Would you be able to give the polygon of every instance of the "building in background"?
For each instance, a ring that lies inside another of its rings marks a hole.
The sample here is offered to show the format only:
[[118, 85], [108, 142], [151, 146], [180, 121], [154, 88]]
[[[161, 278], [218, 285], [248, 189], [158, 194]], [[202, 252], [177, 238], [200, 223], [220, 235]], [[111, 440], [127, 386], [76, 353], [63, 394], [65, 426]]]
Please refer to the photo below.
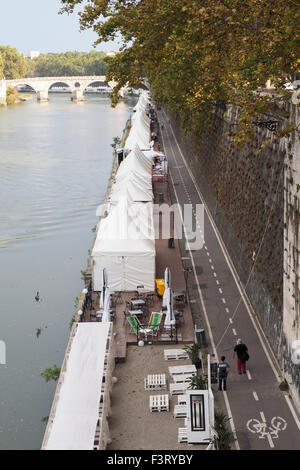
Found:
[[30, 59], [31, 60], [32, 60], [39, 57], [40, 56], [40, 52], [38, 51], [31, 51], [23, 56], [25, 56], [25, 57]]

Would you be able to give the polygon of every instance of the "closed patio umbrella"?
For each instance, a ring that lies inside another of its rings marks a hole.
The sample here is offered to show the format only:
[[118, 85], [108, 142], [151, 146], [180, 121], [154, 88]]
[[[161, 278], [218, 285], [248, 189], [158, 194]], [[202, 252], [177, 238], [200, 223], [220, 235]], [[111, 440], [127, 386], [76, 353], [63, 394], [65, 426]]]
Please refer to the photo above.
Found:
[[165, 307], [167, 307], [167, 303], [168, 301], [167, 296], [167, 292], [168, 288], [171, 288], [171, 272], [169, 268], [167, 267], [166, 267], [164, 275], [165, 289], [163, 296], [162, 306]]
[[105, 292], [104, 298], [104, 302], [102, 318], [102, 322], [110, 322], [110, 292], [108, 287], [106, 287]]
[[102, 289], [100, 299], [100, 308], [104, 308], [104, 304], [105, 292], [108, 286], [108, 277], [106, 267], [105, 269], [104, 267], [103, 272]]
[[176, 321], [173, 308], [173, 293], [170, 287], [169, 289], [168, 287], [166, 296], [167, 298], [167, 311], [165, 320], [164, 325], [167, 328], [172, 328], [176, 323]]

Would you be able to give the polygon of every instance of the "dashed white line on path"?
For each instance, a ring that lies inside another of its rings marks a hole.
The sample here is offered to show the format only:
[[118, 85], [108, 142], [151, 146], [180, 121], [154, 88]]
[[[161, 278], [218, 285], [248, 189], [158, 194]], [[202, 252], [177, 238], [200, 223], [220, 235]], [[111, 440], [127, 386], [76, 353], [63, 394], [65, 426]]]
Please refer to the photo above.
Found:
[[247, 372], [248, 379], [251, 380], [252, 380], [252, 377], [249, 371], [250, 370], [245, 371]]
[[226, 301], [225, 298], [222, 298], [222, 301], [225, 305]]
[[229, 310], [226, 306], [225, 310], [228, 314], [229, 312]]
[[230, 323], [232, 324], [233, 322], [232, 318], [229, 318]]
[[217, 285], [219, 285], [219, 281], [217, 279], [216, 281]]
[[253, 395], [255, 400], [258, 401], [259, 401], [259, 399], [257, 394], [254, 390], [253, 392]]
[[211, 269], [214, 270], [215, 269], [213, 265], [211, 265]]
[[236, 337], [237, 333], [235, 329], [232, 330], [234, 335], [235, 335]]
[[219, 288], [220, 295], [221, 294], [223, 293], [221, 288]]

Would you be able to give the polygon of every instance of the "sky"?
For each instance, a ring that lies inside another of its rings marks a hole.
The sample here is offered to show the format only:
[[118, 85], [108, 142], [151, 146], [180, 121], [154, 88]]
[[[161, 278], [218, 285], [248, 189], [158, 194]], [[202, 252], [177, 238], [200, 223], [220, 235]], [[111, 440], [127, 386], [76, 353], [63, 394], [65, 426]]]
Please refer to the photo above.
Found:
[[[0, 0], [0, 45], [8, 45], [15, 48], [22, 53], [27, 53], [30, 51], [39, 51], [42, 53], [54, 52], [55, 53], [69, 51], [88, 51], [93, 50], [93, 42], [97, 39], [97, 35], [92, 31], [86, 31], [80, 32], [78, 16], [75, 13], [71, 15], [57, 15], [61, 5], [60, 0]], [[99, 44], [95, 50], [109, 51], [118, 50], [118, 44], [111, 42]]]

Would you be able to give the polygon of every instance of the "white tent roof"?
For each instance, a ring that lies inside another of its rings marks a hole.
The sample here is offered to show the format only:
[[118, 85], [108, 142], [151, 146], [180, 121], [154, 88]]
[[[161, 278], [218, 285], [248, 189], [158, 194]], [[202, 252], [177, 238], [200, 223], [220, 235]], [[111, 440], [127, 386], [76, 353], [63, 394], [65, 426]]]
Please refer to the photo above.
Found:
[[[152, 163], [147, 157], [140, 149], [137, 143], [136, 145], [127, 157], [128, 158], [129, 156], [134, 159], [138, 161], [151, 173], [152, 169]], [[132, 157], [131, 155], [132, 153]]]
[[104, 369], [104, 359], [110, 323], [78, 323], [77, 331], [73, 340], [69, 357], [67, 361], [67, 369], [64, 375], [64, 379], [60, 387], [54, 419], [49, 432], [49, 436], [45, 446], [45, 450], [92, 450], [99, 412], [99, 405]]
[[147, 104], [151, 102], [149, 95], [149, 94], [145, 89], [140, 95], [139, 99], [137, 103], [133, 109], [136, 111], [141, 110], [139, 109], [146, 110], [147, 106]]
[[146, 203], [127, 204], [127, 201], [121, 201], [114, 207], [106, 218], [102, 219], [92, 253], [92, 256], [107, 254], [112, 256], [117, 254], [121, 256], [135, 256], [155, 253], [154, 229], [153, 220], [153, 205], [150, 203]]
[[127, 139], [124, 146], [124, 149], [131, 150], [138, 144], [141, 149], [146, 149], [150, 148], [150, 121], [144, 112], [145, 111], [140, 110], [135, 113], [132, 118], [132, 126]]
[[138, 181], [133, 177], [126, 179], [126, 183], [122, 182], [118, 184], [114, 184], [111, 191], [110, 196], [110, 202], [113, 203], [118, 202], [126, 198], [129, 202], [153, 202], [153, 195], [152, 188], [144, 185], [139, 181]]
[[150, 161], [144, 156], [137, 146], [136, 145], [132, 151], [129, 154], [121, 163], [116, 175], [116, 180], [131, 172], [137, 173], [141, 177], [152, 178], [152, 165]]
[[113, 191], [121, 190], [123, 187], [131, 185], [133, 181], [139, 186], [140, 186], [147, 190], [151, 190], [152, 192], [152, 177], [148, 176], [146, 176], [143, 174], [137, 171], [133, 171], [126, 173], [117, 177], [116, 176], [116, 181], [113, 187]]

